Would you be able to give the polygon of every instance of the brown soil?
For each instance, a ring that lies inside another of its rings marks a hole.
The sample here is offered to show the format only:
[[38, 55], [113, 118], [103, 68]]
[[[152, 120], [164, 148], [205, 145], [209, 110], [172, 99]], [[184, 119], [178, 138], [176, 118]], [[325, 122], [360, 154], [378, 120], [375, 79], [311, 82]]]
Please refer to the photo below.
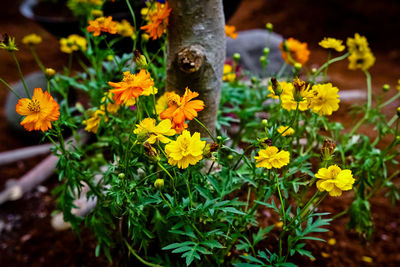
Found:
[[[273, 22], [276, 32], [308, 42], [311, 52], [310, 63], [320, 65], [327, 57], [327, 53], [315, 44], [325, 36], [344, 38], [358, 32], [367, 36], [377, 59], [375, 66], [371, 70], [375, 95], [381, 94], [381, 85], [387, 83], [394, 87], [400, 75], [400, 49], [395, 41], [398, 33], [400, 5], [395, 0], [375, 1], [357, 0], [359, 1], [331, 0], [327, 1], [307, 0], [270, 1], [260, 0], [243, 0], [238, 12], [233, 16], [229, 23], [237, 26], [238, 30], [264, 27], [265, 22]], [[0, 206], [0, 220], [8, 224], [0, 236], [0, 266], [106, 266], [107, 262], [101, 255], [98, 259], [94, 256], [95, 238], [87, 231], [83, 231], [79, 237], [71, 231], [55, 232], [50, 225], [50, 215], [56, 205], [50, 191], [58, 182], [53, 176], [48, 182], [31, 193], [25, 195], [23, 199]], [[296, 258], [299, 266], [400, 266], [399, 248], [400, 244], [400, 210], [395, 208], [381, 193], [372, 200], [372, 212], [376, 228], [372, 240], [366, 244], [362, 243], [356, 234], [345, 230], [345, 226], [348, 219], [344, 217], [334, 221], [330, 227], [330, 232], [318, 235], [325, 239], [334, 237], [337, 241], [336, 246], [318, 242], [309, 242], [308, 247], [317, 259], [313, 263], [305, 257]], [[38, 53], [45, 65], [60, 70], [67, 61], [66, 56], [59, 52], [57, 39], [45, 31], [38, 25], [22, 17], [18, 12], [19, 1], [0, 1], [0, 10], [4, 10], [0, 19], [1, 32], [7, 32], [15, 36], [20, 49], [17, 54], [25, 75], [38, 69], [27, 48], [20, 41], [24, 35], [35, 32], [43, 37], [43, 42], [38, 48]], [[333, 82], [342, 90], [366, 88], [362, 71], [347, 71], [347, 62], [340, 62], [330, 67], [329, 74]], [[18, 178], [40, 161], [41, 157], [0, 167], [1, 188], [10, 178]], [[0, 152], [25, 146], [24, 142], [10, 131], [5, 122], [3, 109], [0, 109]], [[9, 82], [18, 81], [18, 74], [12, 59], [5, 51], [0, 50], [0, 77]], [[339, 199], [327, 198], [320, 210], [336, 213], [346, 208], [351, 202], [351, 192]], [[345, 107], [335, 115], [334, 119], [349, 125], [353, 122], [348, 114], [348, 107]], [[4, 106], [7, 89], [0, 84], [0, 106]], [[399, 100], [385, 109], [385, 113], [391, 116], [398, 105]], [[271, 223], [268, 212], [264, 211], [261, 215], [264, 223]], [[362, 256], [368, 256], [374, 259], [372, 263], [363, 262]], [[367, 127], [364, 131], [373, 135], [373, 131]], [[396, 92], [393, 88], [388, 94], [388, 98]], [[270, 246], [269, 239], [265, 246]]]

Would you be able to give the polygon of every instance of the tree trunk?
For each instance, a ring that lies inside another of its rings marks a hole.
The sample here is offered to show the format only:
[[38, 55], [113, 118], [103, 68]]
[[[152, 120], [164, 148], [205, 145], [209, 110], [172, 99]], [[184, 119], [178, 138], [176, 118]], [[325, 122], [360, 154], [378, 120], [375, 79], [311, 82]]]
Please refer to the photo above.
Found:
[[[169, 0], [169, 4], [172, 10], [169, 20], [168, 42], [167, 51], [167, 91], [174, 91], [182, 96], [187, 86], [192, 90], [199, 93], [199, 98], [205, 102], [205, 109], [199, 112], [198, 119], [213, 133], [215, 133], [215, 126], [219, 104], [221, 91], [223, 67], [225, 59], [225, 32], [224, 28], [225, 24], [224, 20], [222, 0]], [[199, 131], [204, 138], [209, 135], [194, 120], [189, 125], [190, 131]]]

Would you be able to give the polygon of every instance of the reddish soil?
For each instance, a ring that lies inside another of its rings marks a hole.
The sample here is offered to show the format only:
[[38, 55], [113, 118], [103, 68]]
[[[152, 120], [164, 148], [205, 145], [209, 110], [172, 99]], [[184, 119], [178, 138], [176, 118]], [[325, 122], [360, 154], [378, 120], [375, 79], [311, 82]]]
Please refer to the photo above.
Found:
[[[243, 0], [238, 11], [229, 22], [241, 30], [264, 27], [265, 22], [273, 22], [276, 32], [308, 42], [311, 50], [310, 63], [320, 65], [327, 57], [327, 53], [316, 45], [324, 36], [344, 38], [358, 32], [368, 37], [377, 59], [375, 66], [371, 70], [375, 95], [381, 94], [381, 85], [387, 83], [394, 87], [400, 76], [400, 49], [395, 41], [398, 34], [400, 4], [394, 0], [376, 1], [358, 0], [349, 4], [346, 0], [327, 1], [305, 0], [272, 1], [258, 0]], [[55, 232], [50, 225], [50, 215], [56, 205], [50, 191], [57, 183], [57, 178], [53, 178], [18, 201], [7, 203], [0, 207], [0, 220], [8, 225], [0, 234], [0, 266], [106, 266], [107, 262], [101, 255], [98, 259], [94, 255], [95, 239], [88, 231], [84, 231], [78, 236], [71, 231]], [[317, 242], [309, 242], [308, 247], [317, 259], [313, 263], [305, 257], [297, 257], [298, 265], [307, 266], [400, 266], [400, 210], [396, 208], [380, 193], [372, 201], [372, 212], [375, 224], [375, 231], [371, 242], [362, 243], [356, 234], [344, 229], [348, 218], [344, 217], [334, 221], [330, 227], [330, 232], [318, 235], [325, 239], [335, 237], [336, 245]], [[9, 33], [16, 37], [20, 50], [17, 54], [25, 75], [38, 69], [27, 48], [20, 41], [24, 35], [35, 32], [43, 37], [43, 42], [38, 48], [38, 53], [45, 65], [60, 70], [68, 60], [58, 49], [58, 40], [38, 25], [22, 17], [18, 12], [19, 1], [0, 1], [0, 9], [4, 13], [0, 17], [0, 31]], [[347, 71], [347, 62], [339, 62], [330, 67], [329, 74], [333, 82], [342, 90], [366, 88], [363, 73], [359, 71]], [[33, 159], [0, 167], [0, 190], [8, 179], [20, 177], [42, 159], [38, 157]], [[0, 109], [0, 152], [26, 146], [25, 142], [9, 130], [5, 122], [3, 109]], [[0, 76], [10, 83], [18, 80], [17, 70], [9, 54], [0, 50]], [[335, 213], [342, 211], [351, 203], [351, 192], [338, 199], [327, 198], [320, 210]], [[350, 125], [352, 121], [348, 114], [348, 107], [346, 106], [332, 118]], [[4, 106], [7, 89], [0, 84], [0, 107]], [[399, 104], [398, 100], [384, 110], [390, 117]], [[272, 222], [267, 212], [261, 212], [264, 223]], [[372, 263], [364, 262], [362, 256], [372, 257]], [[373, 131], [367, 127], [362, 129], [373, 136]], [[274, 241], [273, 236], [265, 244], [266, 248], [270, 245], [269, 241]], [[393, 88], [386, 98], [396, 93]]]

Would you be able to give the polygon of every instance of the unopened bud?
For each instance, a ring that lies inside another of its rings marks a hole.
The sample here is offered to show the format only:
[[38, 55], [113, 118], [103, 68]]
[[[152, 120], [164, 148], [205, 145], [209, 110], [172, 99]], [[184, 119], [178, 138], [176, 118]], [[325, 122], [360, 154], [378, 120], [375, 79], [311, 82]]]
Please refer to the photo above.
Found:
[[400, 143], [400, 136], [398, 136], [400, 135], [396, 136], [396, 142], [399, 143]]
[[118, 176], [118, 178], [123, 179], [125, 178], [125, 173], [119, 173]]
[[382, 89], [385, 93], [386, 92], [390, 90], [390, 85], [386, 84], [385, 83], [382, 87]]
[[274, 92], [275, 95], [279, 96], [281, 95], [283, 90], [282, 89], [280, 85], [280, 84], [275, 77], [272, 77], [271, 80], [272, 88]]
[[269, 126], [268, 125], [268, 120], [267, 119], [263, 119], [262, 121], [262, 125], [265, 127]]
[[400, 117], [400, 107], [398, 107], [397, 110], [397, 116]]
[[150, 36], [149, 35], [144, 33], [144, 34], [141, 35], [142, 40], [146, 42], [149, 40]]
[[143, 143], [143, 144], [145, 155], [150, 159], [154, 161], [159, 161], [159, 156], [157, 150], [150, 145], [150, 143], [146, 142]]
[[235, 157], [231, 154], [229, 154], [227, 158], [230, 160], [231, 160]]
[[265, 146], [272, 146], [272, 139], [268, 138], [263, 138], [265, 139], [261, 139], [260, 142], [262, 144]]
[[46, 68], [45, 71], [45, 75], [48, 80], [50, 80], [53, 76], [54, 78], [54, 76], [56, 72], [53, 68]]
[[103, 12], [102, 10], [98, 10], [94, 9], [90, 11], [92, 12], [91, 13], [94, 18], [102, 17], [103, 16]]
[[241, 56], [240, 55], [239, 53], [234, 53], [233, 58], [237, 63], [239, 61]]
[[109, 61], [113, 61], [114, 57], [113, 55], [109, 54], [108, 56], [107, 54], [106, 60]]
[[314, 74], [317, 72], [317, 67], [316, 69], [315, 67], [311, 69], [311, 73]]
[[300, 102], [303, 101], [303, 97], [301, 93], [305, 90], [306, 86], [306, 83], [298, 78], [295, 78], [293, 82], [294, 89], [293, 93], [293, 97], [296, 102]]
[[258, 82], [258, 78], [254, 76], [251, 77], [251, 82], [252, 84], [256, 84]]
[[156, 179], [156, 181], [154, 183], [154, 187], [160, 190], [161, 189], [164, 187], [164, 180], [162, 179]]
[[222, 136], [217, 136], [217, 140], [221, 141], [223, 139]]
[[263, 54], [264, 56], [268, 56], [270, 52], [270, 48], [266, 47], [263, 49]]
[[146, 57], [143, 55], [137, 50], [135, 50], [134, 53], [134, 60], [136, 64], [137, 64], [139, 68], [143, 69], [147, 68], [148, 64], [147, 63]]
[[260, 61], [263, 67], [265, 67], [267, 64], [267, 58], [265, 56], [261, 56], [260, 59]]
[[297, 72], [301, 70], [302, 68], [302, 64], [297, 62], [294, 64], [294, 67]]
[[329, 161], [332, 157], [333, 154], [336, 147], [336, 145], [333, 141], [326, 139], [325, 138], [324, 143], [321, 149], [321, 155], [324, 161]]
[[273, 24], [269, 22], [265, 24], [267, 25], [265, 26], [268, 31], [272, 32], [273, 30]]
[[282, 45], [284, 51], [286, 52], [290, 52], [290, 49], [289, 44], [287, 40], [286, 39], [283, 43], [283, 47]]

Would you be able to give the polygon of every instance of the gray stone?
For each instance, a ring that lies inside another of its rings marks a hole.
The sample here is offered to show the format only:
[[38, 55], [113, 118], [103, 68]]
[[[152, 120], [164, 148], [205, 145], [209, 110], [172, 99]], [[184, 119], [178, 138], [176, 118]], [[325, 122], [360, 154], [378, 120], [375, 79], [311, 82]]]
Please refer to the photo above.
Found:
[[[26, 132], [20, 124], [21, 119], [22, 119], [21, 115], [17, 114], [15, 109], [18, 99], [14, 94], [10, 92], [7, 97], [5, 105], [5, 115], [8, 123], [13, 130], [23, 133]], [[44, 91], [47, 87], [47, 80], [42, 72], [33, 72], [25, 77], [25, 82], [32, 97], [34, 88], [42, 88]], [[11, 86], [17, 93], [17, 94], [23, 98], [27, 97], [23, 84], [20, 80], [19, 82], [12, 84]]]
[[269, 76], [276, 75], [279, 71], [284, 63], [284, 62], [281, 56], [281, 52], [278, 45], [283, 41], [283, 37], [275, 33], [270, 33], [265, 30], [260, 29], [256, 29], [252, 30], [238, 32], [238, 37], [235, 39], [227, 38], [227, 58], [233, 58], [233, 53], [238, 53], [241, 55], [240, 64], [243, 68], [255, 74], [261, 75], [262, 71], [262, 67], [259, 59], [263, 54], [263, 50], [266, 46], [270, 48], [270, 52], [268, 56], [268, 65], [265, 73]]

